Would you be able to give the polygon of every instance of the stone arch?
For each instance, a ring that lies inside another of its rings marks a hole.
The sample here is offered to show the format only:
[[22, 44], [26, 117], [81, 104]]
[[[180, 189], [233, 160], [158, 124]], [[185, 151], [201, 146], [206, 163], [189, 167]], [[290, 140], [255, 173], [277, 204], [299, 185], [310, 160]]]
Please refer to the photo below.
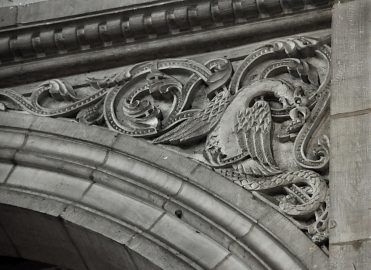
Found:
[[[0, 255], [17, 256], [63, 266], [72, 269], [107, 269], [109, 263], [116, 260], [129, 269], [293, 269], [323, 269], [327, 267], [327, 256], [296, 227], [278, 212], [255, 198], [252, 194], [244, 190], [200, 164], [168, 149], [98, 127], [81, 125], [68, 120], [43, 118], [19, 113], [5, 113], [0, 119], [0, 227], [3, 235], [0, 239]], [[42, 253], [49, 251], [50, 257]], [[7, 255], [6, 250], [15, 252]]]

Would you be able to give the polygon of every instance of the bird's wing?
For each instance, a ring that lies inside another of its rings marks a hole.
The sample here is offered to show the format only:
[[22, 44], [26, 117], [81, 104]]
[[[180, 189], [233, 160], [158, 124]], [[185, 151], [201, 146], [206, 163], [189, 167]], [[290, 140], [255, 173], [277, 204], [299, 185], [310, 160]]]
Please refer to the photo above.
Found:
[[237, 136], [239, 145], [245, 153], [249, 153], [250, 158], [256, 162], [240, 164], [244, 166], [244, 172], [247, 173], [255, 172], [254, 175], [273, 175], [281, 172], [277, 167], [272, 152], [271, 145], [271, 141], [272, 119], [269, 104], [265, 101], [256, 101], [253, 106], [239, 112], [236, 118], [235, 132]]
[[191, 118], [187, 119], [175, 128], [157, 138], [153, 140], [153, 143], [181, 144], [183, 144], [197, 140], [207, 135], [211, 130], [218, 122], [229, 102], [230, 94], [226, 91], [222, 91], [215, 95], [215, 97], [211, 100], [206, 108], [202, 110]]

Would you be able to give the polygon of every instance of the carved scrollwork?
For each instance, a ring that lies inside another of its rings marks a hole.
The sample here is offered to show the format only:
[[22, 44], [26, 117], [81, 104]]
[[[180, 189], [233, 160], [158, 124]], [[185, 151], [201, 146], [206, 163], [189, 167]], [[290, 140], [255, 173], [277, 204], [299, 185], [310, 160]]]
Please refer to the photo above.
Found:
[[329, 160], [329, 140], [322, 131], [329, 108], [330, 67], [331, 57], [328, 38], [318, 39], [303, 37], [295, 37], [268, 44], [253, 51], [242, 61], [234, 72], [232, 65], [227, 59], [213, 59], [204, 64], [189, 59], [166, 59], [141, 63], [124, 72], [102, 79], [89, 79], [84, 87], [74, 87], [61, 80], [52, 80], [42, 84], [27, 98], [9, 89], [5, 89], [0, 92], [1, 101], [10, 109], [21, 109], [40, 116], [63, 117], [73, 117], [82, 123], [104, 125], [118, 132], [132, 136], [150, 139], [154, 143], [182, 145], [191, 148], [193, 144], [204, 143], [202, 154], [195, 157], [245, 189], [258, 192], [274, 207], [290, 218], [316, 242], [325, 242], [327, 238], [328, 186], [325, 178]]
[[[109, 92], [106, 98], [104, 111], [107, 124], [110, 128], [132, 136], [143, 137], [152, 137], [163, 134], [181, 122], [189, 119], [200, 113], [201, 109], [193, 106], [194, 96], [200, 96], [201, 91], [207, 92], [206, 96], [210, 97], [220, 88], [225, 84], [231, 74], [231, 67], [229, 62], [224, 59], [215, 59], [203, 65], [191, 60], [179, 59], [166, 59], [139, 65], [129, 71], [131, 78], [128, 82], [120, 87], [116, 87]], [[164, 137], [159, 137], [155, 142], [162, 142]]]

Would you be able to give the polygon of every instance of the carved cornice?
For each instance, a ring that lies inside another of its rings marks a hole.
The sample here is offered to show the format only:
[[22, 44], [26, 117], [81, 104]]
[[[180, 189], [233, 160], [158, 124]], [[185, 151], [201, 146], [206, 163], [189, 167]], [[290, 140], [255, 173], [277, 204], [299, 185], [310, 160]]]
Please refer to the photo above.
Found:
[[224, 0], [212, 1], [188, 1], [154, 4], [140, 8], [103, 12], [93, 15], [70, 18], [62, 21], [50, 21], [46, 23], [29, 25], [0, 31], [0, 58], [2, 67], [31, 61], [47, 59], [58, 56], [68, 55], [72, 53], [81, 53], [137, 44], [160, 39], [166, 37], [173, 37], [236, 25], [303, 12], [329, 8], [331, 4], [331, 0], [313, 0], [309, 1], [299, 0], [256, 0]]

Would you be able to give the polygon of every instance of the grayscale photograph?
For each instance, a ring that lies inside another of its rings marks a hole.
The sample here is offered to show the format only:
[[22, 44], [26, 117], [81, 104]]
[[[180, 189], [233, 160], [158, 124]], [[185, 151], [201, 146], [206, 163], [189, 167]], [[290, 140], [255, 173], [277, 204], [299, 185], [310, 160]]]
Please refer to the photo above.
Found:
[[371, 270], [371, 0], [0, 0], [0, 270]]

